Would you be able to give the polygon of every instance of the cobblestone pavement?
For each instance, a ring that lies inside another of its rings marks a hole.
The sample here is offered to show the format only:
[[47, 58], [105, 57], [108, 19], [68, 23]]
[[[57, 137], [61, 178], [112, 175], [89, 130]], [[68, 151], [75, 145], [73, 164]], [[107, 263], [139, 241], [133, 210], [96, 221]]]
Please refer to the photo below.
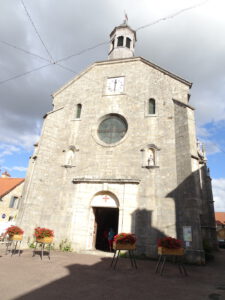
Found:
[[221, 300], [225, 299], [225, 250], [222, 249], [217, 252], [214, 260], [210, 262], [205, 266], [196, 266], [190, 265], [186, 266], [188, 273], [187, 277], [180, 275], [177, 266], [167, 263], [163, 277], [155, 273], [156, 261], [148, 260], [137, 260], [138, 269], [132, 269], [129, 259], [120, 258], [116, 270], [110, 269], [111, 258], [97, 255], [69, 253], [65, 253], [53, 251], [51, 255], [51, 260], [45, 255], [41, 261], [39, 254], [32, 258], [32, 250], [24, 250], [20, 257], [17, 255], [7, 257], [1, 249], [0, 263], [0, 300], [52, 300], [83, 299], [87, 300], [92, 299], [104, 300], [108, 299], [119, 300], [131, 299], [184, 300], [200, 300], [202, 299]]

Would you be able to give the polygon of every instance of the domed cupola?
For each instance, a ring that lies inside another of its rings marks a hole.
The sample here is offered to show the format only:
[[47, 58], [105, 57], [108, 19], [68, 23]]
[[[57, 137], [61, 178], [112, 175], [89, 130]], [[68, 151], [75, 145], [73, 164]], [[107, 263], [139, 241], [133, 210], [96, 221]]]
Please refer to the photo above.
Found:
[[133, 57], [134, 55], [134, 50], [136, 39], [136, 32], [129, 27], [127, 23], [127, 22], [126, 18], [123, 23], [120, 25], [114, 28], [110, 35], [110, 47], [108, 57], [108, 59], [116, 59]]

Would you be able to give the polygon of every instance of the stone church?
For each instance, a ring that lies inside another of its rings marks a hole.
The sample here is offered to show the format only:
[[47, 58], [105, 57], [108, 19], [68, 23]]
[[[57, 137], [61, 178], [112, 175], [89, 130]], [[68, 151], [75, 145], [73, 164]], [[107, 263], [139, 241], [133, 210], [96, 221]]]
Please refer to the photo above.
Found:
[[188, 261], [200, 263], [204, 262], [203, 240], [213, 245], [215, 241], [215, 225], [211, 181], [206, 164], [204, 152], [197, 142], [193, 107], [189, 103], [191, 83], [141, 57], [134, 57], [136, 32], [125, 22], [113, 30], [110, 35], [110, 47], [107, 61], [101, 61], [93, 64], [65, 85], [53, 95], [53, 109], [45, 115], [41, 137], [30, 160], [23, 196], [17, 223], [25, 230], [25, 237], [31, 237], [36, 226], [47, 227], [54, 230], [56, 245], [66, 238], [71, 242], [73, 250], [79, 252], [97, 249], [106, 251], [103, 239], [103, 232], [111, 227], [116, 232], [134, 232], [137, 236], [137, 254], [155, 257], [157, 253], [157, 240], [164, 235], [184, 239]]

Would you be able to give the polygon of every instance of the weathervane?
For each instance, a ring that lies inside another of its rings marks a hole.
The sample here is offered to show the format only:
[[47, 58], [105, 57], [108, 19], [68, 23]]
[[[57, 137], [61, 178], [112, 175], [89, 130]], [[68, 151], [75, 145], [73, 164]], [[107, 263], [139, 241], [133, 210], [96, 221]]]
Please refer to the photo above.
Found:
[[127, 24], [128, 20], [128, 17], [126, 11], [124, 9], [124, 24]]

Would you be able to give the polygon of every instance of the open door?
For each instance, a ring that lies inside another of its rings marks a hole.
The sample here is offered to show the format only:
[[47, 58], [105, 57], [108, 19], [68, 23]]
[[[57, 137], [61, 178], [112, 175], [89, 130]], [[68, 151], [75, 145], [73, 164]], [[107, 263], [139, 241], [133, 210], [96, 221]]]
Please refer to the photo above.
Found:
[[119, 209], [117, 208], [96, 207], [95, 207], [94, 209], [95, 215], [95, 219], [94, 230], [95, 234], [93, 237], [93, 243], [96, 249], [104, 251], [109, 251], [107, 236], [106, 232], [108, 232], [110, 228], [114, 228], [113, 229], [116, 234], [118, 231], [118, 223]]

